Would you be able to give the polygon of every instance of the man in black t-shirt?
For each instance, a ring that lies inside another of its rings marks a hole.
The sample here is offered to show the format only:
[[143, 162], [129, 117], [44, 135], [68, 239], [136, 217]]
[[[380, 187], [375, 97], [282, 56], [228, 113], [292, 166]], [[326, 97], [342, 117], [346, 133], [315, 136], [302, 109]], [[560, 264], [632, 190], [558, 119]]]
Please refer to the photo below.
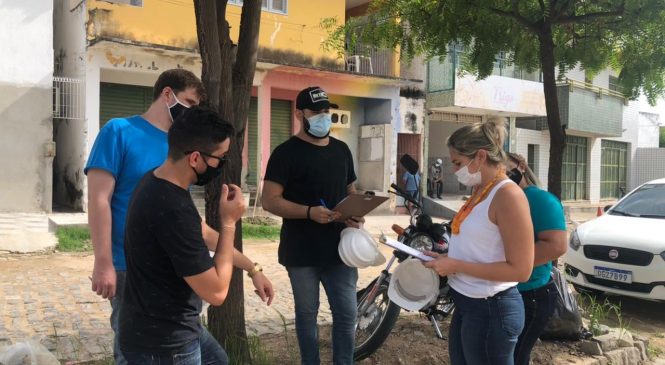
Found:
[[279, 249], [279, 262], [287, 268], [293, 291], [296, 315], [296, 330], [303, 364], [319, 364], [317, 318], [319, 303], [319, 283], [323, 283], [333, 315], [333, 364], [352, 364], [355, 334], [357, 269], [344, 265], [338, 253], [340, 233], [347, 226], [358, 227], [363, 218], [355, 217], [344, 222], [336, 222], [340, 214], [329, 210], [349, 194], [356, 191], [353, 184], [356, 179], [351, 152], [345, 143], [329, 136], [331, 121], [329, 110], [331, 106], [326, 93], [320, 87], [311, 87], [301, 91], [296, 98], [296, 117], [303, 122], [299, 133], [277, 147], [272, 154], [268, 162], [262, 197], [262, 205], [264, 209], [284, 218], [281, 233]]
[[221, 305], [228, 293], [233, 264], [235, 228], [245, 209], [244, 201], [240, 188], [234, 185], [222, 185], [219, 207], [220, 217], [220, 233], [217, 239], [214, 257], [210, 257], [205, 241], [200, 217], [188, 191], [190, 184], [204, 185], [220, 174], [234, 129], [212, 111], [192, 107], [176, 119], [168, 134], [169, 156], [162, 165], [144, 175], [135, 190], [128, 209], [125, 236], [125, 253], [127, 264], [127, 277], [119, 321], [120, 347], [129, 364], [202, 364], [228, 364], [228, 359], [223, 349], [200, 323], [199, 317], [202, 307], [202, 298], [213, 305]]

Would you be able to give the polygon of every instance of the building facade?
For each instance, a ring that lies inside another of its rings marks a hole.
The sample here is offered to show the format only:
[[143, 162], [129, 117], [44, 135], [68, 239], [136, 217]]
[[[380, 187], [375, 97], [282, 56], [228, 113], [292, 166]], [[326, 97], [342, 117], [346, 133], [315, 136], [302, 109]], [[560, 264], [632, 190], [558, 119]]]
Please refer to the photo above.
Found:
[[14, 2], [4, 2], [0, 9], [0, 44], [2, 44], [3, 56], [0, 60], [0, 149], [2, 156], [0, 182], [0, 212], [14, 212], [31, 213], [52, 211], [52, 165], [55, 152], [51, 118], [52, 114], [53, 58], [53, 3], [48, 1], [27, 0]]
[[[618, 90], [616, 74], [609, 70], [603, 71], [591, 78], [586, 77], [584, 70], [577, 68], [560, 76], [557, 88], [561, 121], [567, 132], [562, 171], [562, 200], [566, 202], [582, 201], [594, 204], [604, 201], [612, 201], [644, 181], [638, 177], [638, 149], [658, 147], [657, 131], [662, 109], [649, 106], [644, 99], [629, 101]], [[493, 116], [507, 117], [509, 136], [505, 149], [523, 155], [546, 189], [549, 164], [550, 139], [547, 125], [540, 71], [528, 73], [497, 58], [493, 74], [484, 80], [476, 80], [474, 76], [459, 73], [458, 60], [463, 52], [461, 47], [452, 47], [445, 60], [433, 60], [428, 63], [428, 110], [430, 111], [428, 161], [443, 157], [445, 175], [444, 192], [451, 194], [466, 194], [469, 190], [458, 184], [450, 166], [445, 141], [450, 134], [464, 123], [481, 121]]]
[[[322, 87], [340, 107], [331, 134], [347, 143], [354, 156], [359, 189], [385, 192], [395, 179], [400, 136], [404, 134], [422, 134], [424, 93], [416, 94], [404, 90], [423, 90], [423, 82], [402, 77], [395, 52], [372, 48], [339, 56], [336, 52], [323, 50], [321, 43], [327, 35], [320, 25], [324, 18], [346, 19], [348, 7], [345, 1], [330, 1], [324, 8], [308, 0], [263, 0], [258, 58], [249, 115], [243, 160], [243, 188], [255, 197], [260, 188], [269, 155], [275, 147], [298, 131], [299, 123], [295, 121], [295, 98], [299, 90], [314, 85]], [[57, 76], [81, 86], [79, 94], [72, 97], [74, 104], [83, 105], [79, 113], [56, 123], [57, 149], [54, 176], [55, 202], [81, 211], [86, 209], [86, 183], [82, 172], [87, 156], [100, 129], [110, 118], [142, 113], [152, 102], [152, 87], [160, 72], [172, 68], [184, 68], [201, 75], [193, 2], [181, 0], [166, 1], [154, 0], [74, 1], [58, 0], [55, 6], [55, 41]], [[230, 0], [226, 10], [232, 38], [237, 41], [242, 1]], [[422, 159], [422, 137], [418, 150]]]

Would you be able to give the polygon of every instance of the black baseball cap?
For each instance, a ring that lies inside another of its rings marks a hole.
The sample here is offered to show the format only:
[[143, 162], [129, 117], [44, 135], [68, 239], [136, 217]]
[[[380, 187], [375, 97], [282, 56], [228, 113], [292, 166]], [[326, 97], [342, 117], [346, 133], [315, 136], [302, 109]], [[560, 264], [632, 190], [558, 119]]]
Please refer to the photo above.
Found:
[[317, 86], [312, 86], [300, 91], [296, 99], [296, 109], [300, 110], [309, 109], [315, 111], [332, 108], [338, 108], [338, 105], [330, 103], [327, 94], [324, 90]]

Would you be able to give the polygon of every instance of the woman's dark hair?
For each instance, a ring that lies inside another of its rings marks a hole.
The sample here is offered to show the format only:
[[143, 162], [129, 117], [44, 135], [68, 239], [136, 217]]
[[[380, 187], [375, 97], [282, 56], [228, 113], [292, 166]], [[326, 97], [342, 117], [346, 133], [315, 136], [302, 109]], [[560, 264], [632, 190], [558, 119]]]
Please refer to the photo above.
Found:
[[180, 116], [176, 118], [168, 133], [169, 158], [176, 161], [184, 157], [186, 153], [193, 151], [197, 151], [209, 154], [215, 151], [217, 145], [232, 137], [234, 133], [234, 129], [232, 125], [223, 119], [215, 111], [205, 108], [195, 106], [184, 111]]

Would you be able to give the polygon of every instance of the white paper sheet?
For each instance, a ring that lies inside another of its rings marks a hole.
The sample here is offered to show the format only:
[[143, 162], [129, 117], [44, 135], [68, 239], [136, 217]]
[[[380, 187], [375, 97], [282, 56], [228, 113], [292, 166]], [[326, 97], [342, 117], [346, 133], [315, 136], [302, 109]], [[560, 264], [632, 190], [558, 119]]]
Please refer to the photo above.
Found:
[[424, 261], [429, 261], [434, 260], [434, 258], [426, 255], [420, 251], [415, 249], [400, 242], [396, 240], [389, 238], [385, 236], [381, 236], [380, 241], [381, 242], [393, 248], [410, 255]]

